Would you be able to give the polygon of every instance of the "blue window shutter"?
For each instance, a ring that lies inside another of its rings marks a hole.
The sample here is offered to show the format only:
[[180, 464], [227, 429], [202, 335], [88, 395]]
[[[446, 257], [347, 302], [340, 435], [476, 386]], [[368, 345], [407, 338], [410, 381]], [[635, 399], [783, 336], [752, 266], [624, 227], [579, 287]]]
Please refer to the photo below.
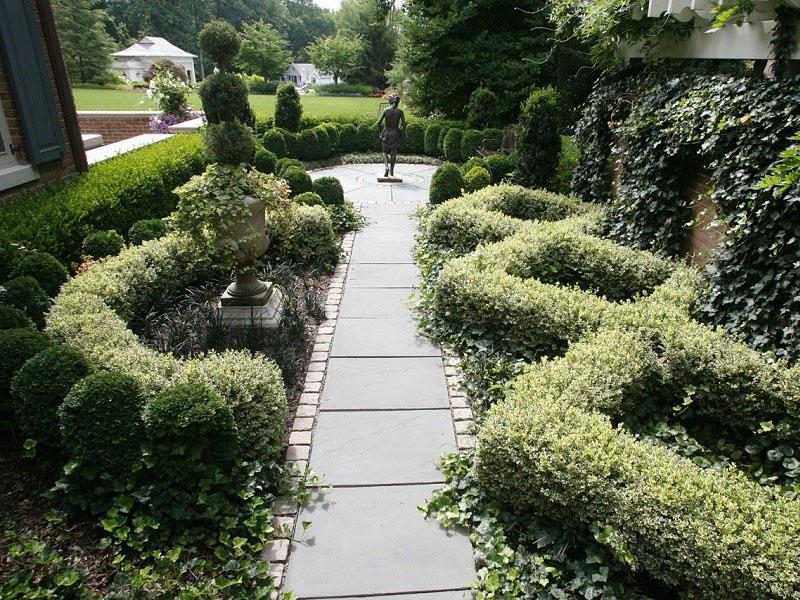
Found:
[[1, 0], [0, 5], [0, 45], [16, 108], [19, 114], [30, 161], [36, 165], [60, 159], [64, 157], [64, 142], [42, 41], [40, 37], [31, 0]]

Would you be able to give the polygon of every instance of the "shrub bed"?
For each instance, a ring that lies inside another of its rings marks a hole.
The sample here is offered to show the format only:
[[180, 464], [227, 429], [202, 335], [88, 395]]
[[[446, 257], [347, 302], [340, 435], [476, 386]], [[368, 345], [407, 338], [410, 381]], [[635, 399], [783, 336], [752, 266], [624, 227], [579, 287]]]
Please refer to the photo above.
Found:
[[92, 167], [89, 172], [75, 179], [14, 200], [0, 207], [0, 233], [12, 240], [25, 242], [35, 248], [51, 253], [63, 262], [75, 261], [80, 257], [82, 240], [93, 230], [114, 230], [125, 233], [139, 219], [166, 216], [174, 210], [177, 200], [172, 190], [202, 170], [204, 163], [203, 143], [200, 135], [180, 135], [159, 143], [101, 163]]

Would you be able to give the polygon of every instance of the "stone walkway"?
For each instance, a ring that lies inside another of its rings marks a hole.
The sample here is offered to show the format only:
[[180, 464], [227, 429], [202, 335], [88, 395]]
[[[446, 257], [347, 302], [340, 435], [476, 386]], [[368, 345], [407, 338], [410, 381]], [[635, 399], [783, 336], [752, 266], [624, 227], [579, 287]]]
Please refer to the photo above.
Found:
[[[427, 202], [427, 190], [435, 167], [420, 165], [399, 165], [397, 171], [404, 179], [404, 184], [378, 184], [375, 179], [383, 171], [380, 165], [352, 165], [317, 171], [311, 176], [333, 175], [341, 180], [347, 195], [369, 219], [369, 225], [356, 235], [334, 335], [311, 448], [310, 465], [332, 487], [321, 500], [301, 510], [290, 555], [284, 590], [294, 592], [300, 598], [363, 598], [377, 596], [438, 600], [472, 597], [467, 588], [475, 576], [471, 545], [465, 533], [445, 530], [433, 521], [426, 521], [418, 508], [444, 480], [435, 465], [442, 452], [455, 449], [455, 438], [441, 353], [429, 340], [417, 334], [415, 321], [408, 304], [418, 278], [411, 254], [416, 228], [415, 209]], [[312, 522], [303, 535], [302, 521]]]

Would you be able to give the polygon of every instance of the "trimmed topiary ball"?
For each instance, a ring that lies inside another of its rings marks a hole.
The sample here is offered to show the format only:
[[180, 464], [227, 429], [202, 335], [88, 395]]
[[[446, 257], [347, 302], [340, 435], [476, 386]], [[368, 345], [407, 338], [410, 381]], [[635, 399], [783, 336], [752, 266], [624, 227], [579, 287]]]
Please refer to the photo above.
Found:
[[95, 259], [99, 259], [119, 254], [123, 248], [125, 243], [124, 239], [120, 234], [113, 230], [92, 232], [84, 240], [82, 246], [82, 253]]
[[311, 178], [305, 170], [296, 166], [289, 166], [284, 172], [282, 176], [287, 182], [290, 188], [290, 196], [292, 197], [305, 192], [313, 191], [313, 186]]
[[48, 253], [44, 252], [32, 252], [23, 256], [18, 262], [12, 273], [12, 277], [29, 276], [33, 277], [37, 281], [48, 296], [55, 297], [58, 293], [61, 286], [69, 279], [69, 274], [67, 270], [55, 257]]
[[365, 123], [358, 124], [357, 131], [356, 150], [360, 152], [368, 152], [372, 150], [374, 141], [372, 137], [377, 137], [377, 133], [373, 127]]
[[318, 138], [318, 153], [317, 158], [322, 159], [330, 157], [333, 153], [334, 145], [329, 132], [327, 128], [323, 126], [318, 126], [312, 129]]
[[463, 160], [461, 152], [461, 144], [464, 132], [460, 129], [456, 128], [450, 128], [445, 136], [443, 149], [445, 158], [451, 162], [460, 162]]
[[28, 360], [11, 380], [11, 391], [17, 427], [24, 437], [36, 440], [38, 444], [52, 448], [62, 447], [58, 409], [74, 384], [88, 375], [90, 371], [89, 363], [80, 352], [66, 345], [58, 344], [45, 349]]
[[32, 320], [20, 309], [4, 304], [0, 304], [0, 330], [13, 329], [34, 328], [35, 326]]
[[283, 130], [282, 133], [283, 133], [286, 146], [287, 157], [297, 158], [297, 152], [298, 136], [296, 133]]
[[239, 53], [241, 46], [241, 39], [235, 28], [226, 21], [219, 19], [208, 22], [198, 34], [199, 44], [207, 58], [211, 60], [219, 69], [223, 70], [230, 65]]
[[339, 151], [343, 153], [352, 152], [356, 149], [357, 141], [357, 129], [355, 125], [351, 123], [343, 124], [339, 131]]
[[216, 467], [226, 472], [234, 465], [237, 453], [236, 427], [231, 409], [219, 394], [200, 384], [185, 383], [176, 385], [159, 394], [147, 404], [144, 415], [151, 456], [154, 463], [154, 470], [159, 478], [177, 482], [186, 482], [194, 488], [203, 474]]
[[425, 129], [422, 123], [412, 122], [407, 126], [405, 134], [405, 145], [409, 153], [417, 155], [425, 154]]
[[145, 219], [135, 222], [128, 231], [128, 239], [131, 244], [137, 245], [149, 240], [158, 239], [167, 234], [168, 230], [166, 223], [160, 219]]
[[447, 200], [461, 196], [465, 183], [462, 173], [458, 166], [454, 164], [448, 163], [438, 168], [432, 178], [429, 196], [429, 201], [431, 205], [439, 204]]
[[296, 166], [304, 170], [304, 166], [303, 162], [297, 159], [293, 158], [282, 158], [277, 161], [275, 174], [280, 177], [282, 177], [286, 170], [291, 166]]
[[561, 107], [558, 93], [552, 86], [534, 91], [522, 106], [516, 136], [517, 161], [515, 178], [523, 185], [536, 188], [547, 188], [556, 176], [562, 153], [559, 119]]
[[253, 161], [255, 168], [262, 173], [269, 174], [274, 173], [277, 161], [276, 155], [271, 151], [259, 145], [257, 146]]
[[468, 130], [463, 133], [461, 144], [461, 148], [460, 152], [462, 159], [466, 161], [470, 158], [478, 156], [478, 150], [482, 148], [483, 144], [483, 132], [478, 130]]
[[203, 80], [198, 89], [206, 119], [209, 124], [214, 124], [237, 120], [251, 127], [255, 127], [255, 117], [249, 104], [247, 86], [241, 78], [232, 73], [221, 72], [210, 75]]
[[439, 133], [439, 137], [437, 142], [437, 146], [438, 156], [444, 156], [444, 145], [446, 136], [450, 128], [443, 126]]
[[486, 168], [486, 162], [484, 158], [480, 157], [472, 157], [462, 165], [462, 173], [466, 174], [474, 167], [478, 166]]
[[474, 166], [468, 171], [464, 177], [464, 187], [466, 191], [471, 192], [477, 191], [491, 184], [491, 175], [486, 168], [479, 166]]
[[50, 341], [47, 335], [42, 332], [28, 328], [22, 329], [10, 329], [0, 330], [0, 412], [7, 412], [10, 407], [5, 404], [9, 396], [11, 380], [20, 368], [31, 358], [49, 346]]
[[293, 200], [295, 203], [308, 206], [324, 206], [323, 200], [317, 193], [311, 192], [305, 192], [295, 196]]
[[22, 311], [40, 327], [44, 327], [44, 316], [50, 304], [50, 300], [45, 292], [36, 280], [28, 275], [12, 279], [2, 284], [5, 291], [0, 290], [0, 302], [18, 309]]
[[144, 398], [138, 384], [132, 377], [114, 372], [99, 372], [83, 379], [75, 384], [58, 410], [63, 442], [70, 459], [78, 462], [80, 474], [91, 480], [101, 473], [108, 473], [114, 476], [123, 476], [129, 473], [131, 466], [141, 455], [141, 444], [143, 437], [142, 411], [144, 406]]
[[299, 159], [306, 161], [315, 161], [322, 157], [321, 152], [320, 136], [315, 129], [305, 129], [298, 135], [297, 148], [297, 154]]
[[274, 153], [278, 159], [287, 157], [287, 150], [284, 135], [278, 130], [273, 128], [266, 131], [262, 137], [262, 143], [264, 147]]
[[300, 129], [302, 114], [302, 107], [299, 95], [295, 87], [292, 83], [285, 83], [278, 87], [276, 95], [275, 126], [281, 128], [297, 133]]
[[237, 120], [208, 125], [205, 136], [207, 153], [209, 162], [214, 162], [224, 165], [237, 165], [241, 164], [252, 165], [255, 153], [255, 139], [251, 129]]
[[20, 254], [19, 248], [13, 244], [0, 233], [0, 281], [2, 281], [9, 278], [15, 266]]
[[428, 156], [435, 157], [440, 156], [438, 143], [439, 137], [443, 128], [438, 124], [434, 123], [427, 126], [424, 136], [424, 153]]
[[330, 139], [331, 145], [331, 155], [338, 153], [340, 150], [340, 131], [341, 125], [333, 122], [328, 122], [320, 125], [327, 133]]
[[466, 106], [467, 122], [472, 128], [487, 128], [495, 125], [498, 119], [498, 113], [497, 109], [498, 99], [496, 94], [486, 87], [481, 86], [473, 91]]
[[490, 155], [484, 159], [484, 166], [490, 171], [492, 178], [492, 183], [495, 184], [501, 183], [505, 177], [509, 176], [514, 172], [516, 159], [510, 155], [507, 156], [498, 154], [496, 155]]
[[313, 182], [313, 191], [318, 194], [326, 205], [340, 205], [344, 203], [344, 192], [340, 181], [334, 177], [321, 177]]

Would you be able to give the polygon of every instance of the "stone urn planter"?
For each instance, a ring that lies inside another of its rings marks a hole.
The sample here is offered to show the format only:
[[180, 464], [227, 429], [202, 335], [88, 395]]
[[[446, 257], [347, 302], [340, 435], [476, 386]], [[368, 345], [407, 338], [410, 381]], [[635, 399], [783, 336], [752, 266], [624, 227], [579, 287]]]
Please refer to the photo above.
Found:
[[268, 328], [277, 327], [281, 320], [283, 296], [282, 292], [270, 282], [259, 280], [253, 267], [254, 262], [266, 252], [271, 242], [265, 232], [265, 204], [263, 200], [246, 195], [244, 200], [250, 212], [249, 222], [232, 227], [221, 243], [234, 249], [236, 253], [235, 266], [236, 277], [221, 296], [219, 306], [224, 321], [243, 325], [253, 323]]

